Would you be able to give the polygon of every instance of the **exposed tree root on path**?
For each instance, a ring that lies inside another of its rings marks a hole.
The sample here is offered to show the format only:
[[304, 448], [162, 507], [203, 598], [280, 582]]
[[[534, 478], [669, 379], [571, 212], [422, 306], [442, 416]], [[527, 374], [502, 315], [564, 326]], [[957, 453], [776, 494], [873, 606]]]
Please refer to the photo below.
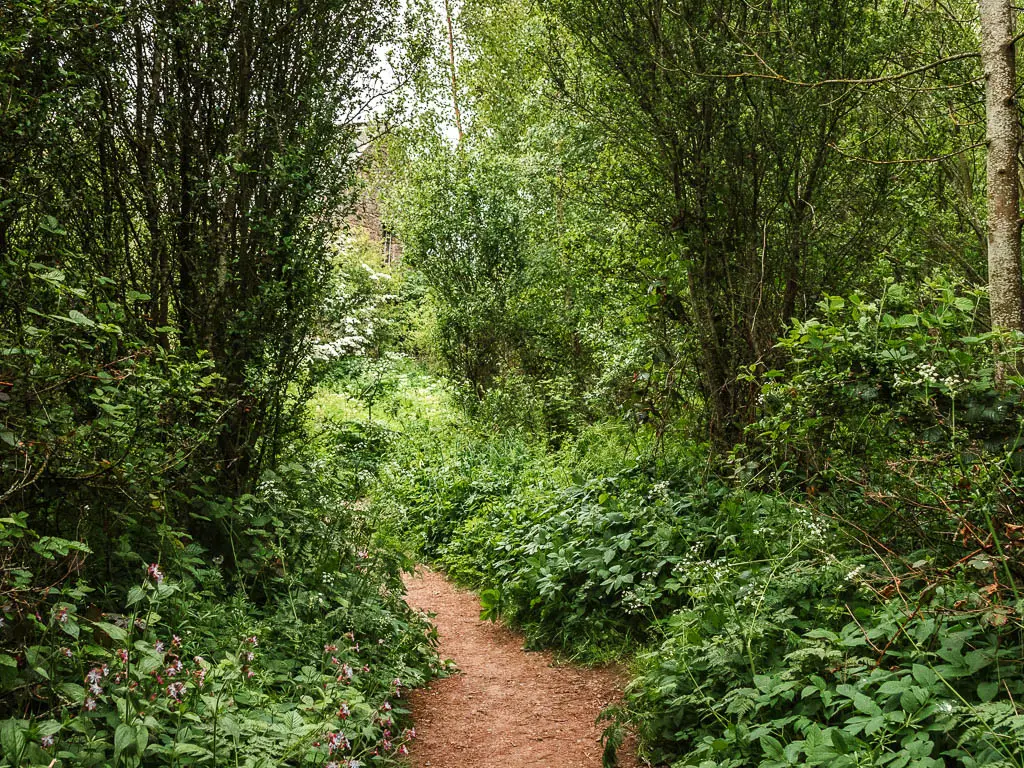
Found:
[[[415, 577], [406, 577], [409, 606], [436, 614], [441, 657], [455, 660], [460, 673], [411, 693], [410, 698], [418, 736], [412, 751], [412, 765], [417, 768], [601, 768], [600, 728], [594, 721], [603, 708], [619, 698], [624, 677], [615, 669], [586, 669], [569, 665], [553, 666], [552, 653], [522, 651], [523, 636], [501, 625], [480, 621], [477, 596], [453, 586], [437, 573], [422, 569]], [[626, 744], [620, 752], [620, 766], [627, 768], [634, 766]]]

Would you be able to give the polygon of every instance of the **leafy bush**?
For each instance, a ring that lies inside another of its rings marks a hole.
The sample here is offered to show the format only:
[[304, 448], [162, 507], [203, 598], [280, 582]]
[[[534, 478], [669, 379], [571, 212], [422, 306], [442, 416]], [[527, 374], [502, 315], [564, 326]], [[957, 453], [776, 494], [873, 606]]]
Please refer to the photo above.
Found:
[[[831, 564], [808, 562], [777, 563], [773, 578], [753, 586], [738, 566], [724, 565], [716, 579], [706, 579], [703, 603], [674, 615], [664, 626], [666, 638], [638, 659], [638, 676], [631, 685], [630, 706], [652, 759], [697, 766], [875, 765], [928, 767], [948, 765], [1017, 765], [1024, 724], [1012, 702], [1024, 688], [1019, 662], [1020, 626], [1007, 623], [1007, 609], [994, 608], [968, 581], [954, 578], [926, 589], [915, 604], [903, 599], [878, 601], [873, 590], [889, 576], [834, 557]], [[908, 595], [918, 596], [912, 579], [904, 581]]]
[[418, 620], [410, 617], [395, 597], [354, 608], [354, 597], [365, 602], [377, 586], [372, 559], [361, 569], [337, 579], [326, 578], [318, 593], [297, 588], [277, 610], [256, 611], [243, 598], [224, 596], [217, 569], [208, 567], [199, 548], [192, 548], [180, 558], [186, 569], [180, 582], [165, 577], [160, 565], [150, 564], [147, 579], [129, 592], [123, 613], [98, 612], [90, 602], [91, 589], [81, 584], [57, 594], [49, 615], [33, 616], [36, 631], [32, 644], [1, 657], [3, 686], [25, 702], [20, 716], [2, 721], [0, 732], [5, 766], [34, 765], [56, 759], [76, 765], [203, 765], [233, 761], [246, 765], [322, 765], [325, 760], [364, 761], [371, 755], [402, 755], [411, 733], [399, 724], [407, 713], [399, 699], [406, 685], [421, 684], [432, 648]]
[[[91, 553], [87, 542], [38, 534], [24, 512], [1, 520], [3, 625], [0, 629], [0, 745], [0, 766], [57, 765], [217, 765], [229, 762], [245, 766], [397, 764], [413, 735], [401, 697], [404, 691], [443, 671], [436, 661], [434, 631], [402, 602], [399, 569], [409, 562], [378, 544], [357, 502], [383, 444], [379, 430], [339, 423], [320, 429], [318, 438], [263, 477], [255, 494], [205, 506], [213, 514], [231, 513], [233, 566], [167, 524], [159, 532], [161, 560], [149, 561], [122, 537], [116, 561], [135, 573], [134, 585], [124, 591], [116, 581], [98, 589], [80, 565]], [[48, 591], [37, 587], [44, 573], [63, 574]]]
[[482, 589], [485, 617], [513, 620], [535, 641], [596, 660], [626, 649], [636, 650], [635, 675], [619, 717], [639, 730], [643, 754], [656, 764], [730, 768], [742, 766], [1019, 766], [1024, 723], [1015, 703], [1024, 693], [1020, 651], [1024, 640], [1018, 584], [1024, 526], [1020, 520], [1020, 379], [998, 380], [998, 365], [1011, 372], [1019, 341], [975, 326], [979, 297], [936, 280], [916, 294], [892, 284], [880, 300], [828, 298], [820, 318], [796, 322], [778, 352], [791, 362], [763, 376], [757, 421], [726, 462], [713, 466], [655, 436], [645, 451], [613, 428], [591, 428], [549, 453], [533, 438], [484, 432], [472, 426], [411, 430], [394, 441], [376, 493], [378, 509], [451, 576]]

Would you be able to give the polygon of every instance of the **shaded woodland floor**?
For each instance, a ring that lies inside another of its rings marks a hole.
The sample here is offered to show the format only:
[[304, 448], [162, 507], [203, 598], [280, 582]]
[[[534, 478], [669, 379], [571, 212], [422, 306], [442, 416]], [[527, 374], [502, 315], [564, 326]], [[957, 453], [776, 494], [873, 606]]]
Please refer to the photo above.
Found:
[[[600, 726], [594, 723], [602, 709], [619, 698], [624, 678], [615, 668], [590, 669], [554, 664], [551, 652], [524, 652], [522, 636], [506, 627], [479, 620], [480, 605], [475, 595], [450, 584], [438, 573], [422, 569], [413, 577], [406, 577], [409, 606], [432, 614], [439, 632], [441, 657], [453, 659], [460, 672], [409, 695], [418, 736], [411, 755], [414, 768], [599, 768], [601, 764]], [[633, 767], [628, 744], [621, 750], [620, 766]]]

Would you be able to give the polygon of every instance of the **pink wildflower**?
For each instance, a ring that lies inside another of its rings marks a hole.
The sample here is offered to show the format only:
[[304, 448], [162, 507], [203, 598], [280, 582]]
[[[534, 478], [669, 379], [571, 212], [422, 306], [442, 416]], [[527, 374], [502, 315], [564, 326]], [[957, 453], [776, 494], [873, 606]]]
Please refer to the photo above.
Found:
[[166, 692], [169, 698], [176, 701], [181, 701], [185, 692], [186, 686], [184, 682], [176, 682], [166, 687]]
[[338, 732], [329, 734], [327, 740], [329, 753], [332, 753], [336, 751], [345, 751], [349, 749], [351, 745], [343, 732], [339, 731]]
[[153, 563], [148, 566], [147, 570], [148, 576], [154, 580], [159, 585], [165, 578], [157, 563]]
[[83, 706], [88, 711], [94, 711], [97, 707], [97, 703], [95, 699], [90, 696], [85, 699]]

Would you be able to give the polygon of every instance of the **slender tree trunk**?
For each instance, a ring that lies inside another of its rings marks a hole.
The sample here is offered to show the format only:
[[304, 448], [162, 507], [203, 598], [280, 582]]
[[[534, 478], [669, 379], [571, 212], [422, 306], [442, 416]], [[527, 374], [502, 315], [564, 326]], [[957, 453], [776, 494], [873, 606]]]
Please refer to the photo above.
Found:
[[991, 317], [993, 328], [1024, 331], [1024, 292], [1021, 269], [1021, 234], [1018, 156], [1021, 145], [1021, 133], [1018, 113], [1014, 98], [1016, 86], [1015, 50], [1014, 46], [1015, 16], [1012, 0], [979, 0], [981, 27], [981, 58], [985, 77], [987, 161], [988, 258]]
[[450, 0], [445, 0], [445, 7], [450, 59], [452, 93], [454, 112], [454, 116], [460, 142], [462, 141], [463, 133], [458, 97], [456, 65], [454, 42], [453, 24], [451, 11]]

